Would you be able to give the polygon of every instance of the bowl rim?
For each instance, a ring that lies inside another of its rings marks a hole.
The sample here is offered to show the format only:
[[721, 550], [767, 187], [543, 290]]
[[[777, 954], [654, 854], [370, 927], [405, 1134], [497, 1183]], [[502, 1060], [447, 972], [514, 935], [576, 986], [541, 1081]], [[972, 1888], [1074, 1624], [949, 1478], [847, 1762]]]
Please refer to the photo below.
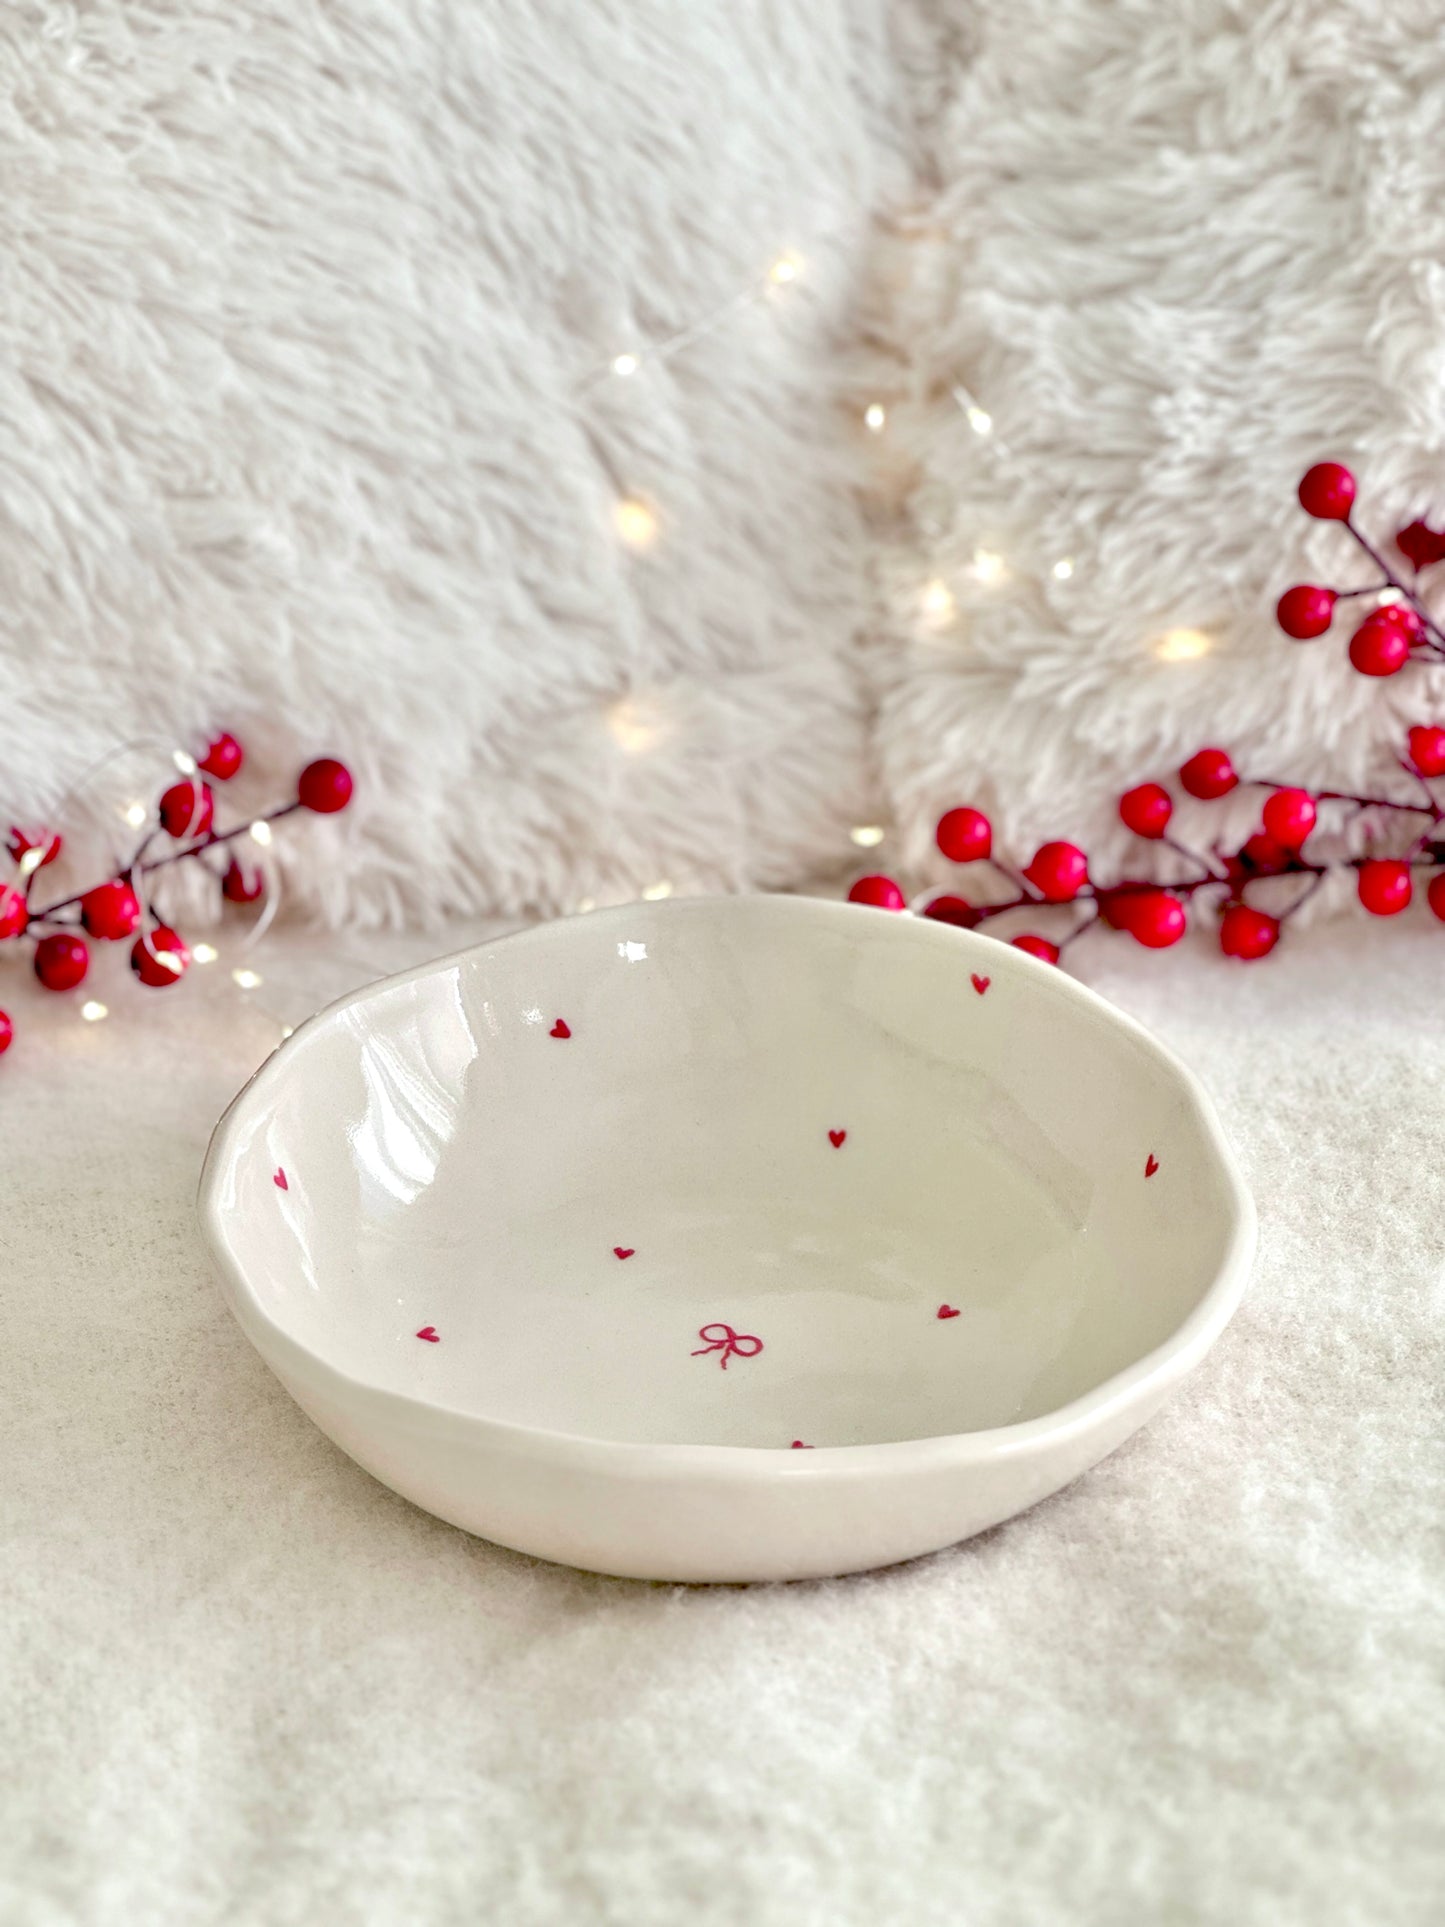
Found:
[[[993, 938], [916, 915], [825, 898], [763, 892], [631, 901], [511, 930], [358, 986], [305, 1019], [260, 1063], [226, 1107], [212, 1132], [202, 1161], [195, 1203], [202, 1231], [234, 1317], [259, 1351], [254, 1325], [267, 1333], [266, 1364], [279, 1351], [301, 1380], [319, 1381], [332, 1395], [361, 1394], [375, 1408], [404, 1424], [461, 1428], [473, 1439], [544, 1461], [575, 1462], [579, 1454], [622, 1476], [664, 1470], [733, 1478], [754, 1473], [808, 1479], [830, 1472], [895, 1474], [996, 1464], [1091, 1431], [1156, 1387], [1160, 1395], [1197, 1365], [1234, 1315], [1249, 1280], [1257, 1239], [1256, 1210], [1210, 1096], [1188, 1066], [1144, 1025], [1069, 974]], [[227, 1239], [220, 1193], [239, 1132], [300, 1041], [360, 1003], [515, 943], [546, 943], [581, 924], [742, 911], [852, 928], [909, 933], [903, 940], [954, 947], [963, 972], [980, 959], [1074, 1005], [1086, 1020], [1120, 1030], [1175, 1077], [1223, 1179], [1233, 1223], [1217, 1271], [1193, 1307], [1165, 1340], [1081, 1395], [1035, 1418], [972, 1431], [817, 1448], [801, 1453], [787, 1447], [619, 1440], [488, 1417], [438, 1399], [418, 1397], [344, 1370], [289, 1332], [262, 1305]]]

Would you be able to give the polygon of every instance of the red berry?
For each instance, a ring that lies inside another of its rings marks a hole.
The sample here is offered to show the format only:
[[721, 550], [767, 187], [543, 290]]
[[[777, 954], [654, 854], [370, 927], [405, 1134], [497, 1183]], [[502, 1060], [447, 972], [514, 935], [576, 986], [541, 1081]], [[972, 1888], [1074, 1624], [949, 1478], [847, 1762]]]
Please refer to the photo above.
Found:
[[1418, 640], [1424, 632], [1424, 625], [1419, 615], [1407, 602], [1389, 601], [1379, 605], [1370, 612], [1372, 617], [1382, 622], [1399, 626], [1407, 632], [1413, 641]]
[[1445, 559], [1445, 531], [1432, 530], [1425, 521], [1418, 519], [1399, 531], [1395, 537], [1395, 544], [1417, 570]]
[[937, 824], [936, 841], [941, 853], [952, 862], [961, 863], [987, 858], [991, 854], [992, 834], [990, 821], [982, 812], [970, 807], [959, 807], [946, 812]]
[[1430, 910], [1440, 921], [1445, 921], [1445, 871], [1433, 876], [1427, 889], [1427, 899]]
[[876, 874], [862, 877], [855, 882], [848, 892], [848, 901], [872, 906], [892, 911], [901, 911], [905, 905], [904, 895], [896, 882], [885, 876]]
[[303, 806], [317, 813], [330, 814], [344, 809], [352, 798], [353, 780], [347, 768], [336, 759], [324, 758], [311, 763], [303, 770], [298, 782], [298, 799]]
[[1330, 627], [1336, 598], [1335, 592], [1327, 588], [1308, 585], [1299, 585], [1289, 589], [1280, 597], [1276, 607], [1277, 624], [1289, 636], [1298, 640], [1316, 638]]
[[1410, 760], [1416, 770], [1425, 777], [1437, 777], [1445, 773], [1445, 727], [1434, 725], [1414, 725], [1408, 731], [1408, 746]]
[[122, 878], [113, 880], [89, 890], [81, 899], [81, 917], [85, 928], [92, 937], [105, 940], [121, 940], [132, 935], [140, 921], [141, 907], [134, 890], [129, 882]]
[[963, 928], [973, 928], [980, 921], [980, 912], [959, 895], [943, 894], [932, 899], [923, 910], [923, 915], [927, 918]]
[[41, 829], [29, 832], [13, 826], [10, 831], [7, 846], [10, 856], [17, 862], [31, 850], [36, 849], [43, 851], [39, 864], [31, 868], [44, 867], [55, 861], [62, 852], [63, 840], [60, 834]]
[[226, 900], [235, 903], [249, 903], [257, 900], [264, 894], [265, 880], [263, 872], [258, 868], [248, 872], [234, 857], [229, 864], [222, 881], [222, 894]]
[[1225, 910], [1220, 926], [1220, 945], [1224, 955], [1244, 960], [1253, 960], [1266, 956], [1275, 946], [1280, 936], [1280, 925], [1278, 919], [1243, 903], [1234, 903]]
[[1347, 468], [1336, 462], [1324, 462], [1312, 466], [1301, 479], [1298, 490], [1300, 503], [1308, 514], [1319, 519], [1348, 520], [1356, 494], [1355, 478]]
[[1152, 885], [1133, 880], [1127, 880], [1118, 886], [1100, 894], [1097, 900], [1101, 918], [1107, 927], [1126, 931], [1130, 928], [1134, 909], [1140, 899], [1152, 889]]
[[0, 940], [23, 934], [28, 925], [29, 919], [28, 907], [25, 899], [20, 892], [7, 886], [0, 886]]
[[7, 1013], [0, 1009], [0, 1056], [9, 1048], [13, 1038], [13, 1024]]
[[1069, 842], [1053, 841], [1041, 846], [1023, 873], [1045, 900], [1051, 902], [1064, 902], [1073, 900], [1088, 881], [1087, 860], [1084, 852]]
[[150, 932], [141, 936], [132, 947], [130, 958], [131, 968], [142, 983], [151, 987], [166, 987], [176, 982], [190, 964], [190, 952], [177, 932], [168, 926], [158, 925]]
[[242, 747], [235, 737], [228, 732], [223, 732], [211, 742], [205, 754], [199, 761], [199, 768], [220, 780], [229, 780], [239, 771], [245, 758]]
[[1026, 933], [1014, 937], [1011, 941], [1013, 946], [1047, 964], [1058, 964], [1060, 957], [1060, 947], [1042, 936]]
[[1407, 908], [1412, 898], [1412, 875], [1408, 864], [1398, 859], [1370, 859], [1360, 865], [1357, 882], [1358, 897], [1363, 907], [1374, 916], [1389, 916], [1398, 914]]
[[1162, 890], [1149, 890], [1135, 893], [1123, 928], [1141, 944], [1154, 949], [1169, 947], [1184, 935], [1187, 919], [1183, 904], [1175, 897]]
[[1317, 814], [1314, 801], [1306, 791], [1296, 788], [1284, 788], [1276, 791], [1265, 803], [1262, 814], [1265, 829], [1286, 851], [1293, 853], [1300, 849], [1315, 826]]
[[185, 779], [168, 788], [160, 799], [159, 812], [162, 825], [168, 834], [178, 839], [204, 835], [211, 829], [214, 817], [214, 795], [209, 785], [192, 779]]
[[1246, 876], [1276, 874], [1287, 868], [1291, 860], [1291, 851], [1265, 831], [1256, 831], [1246, 841], [1239, 854], [1242, 874]]
[[65, 934], [53, 934], [42, 938], [37, 945], [34, 960], [34, 971], [41, 984], [49, 990], [60, 992], [74, 988], [86, 977], [90, 952], [82, 939]]
[[1380, 609], [1367, 618], [1354, 633], [1349, 646], [1349, 659], [1358, 672], [1367, 676], [1386, 677], [1399, 672], [1408, 661], [1414, 637], [1409, 626]]
[[1227, 752], [1217, 748], [1207, 748], [1199, 751], [1182, 766], [1179, 773], [1182, 785], [1190, 795], [1203, 800], [1214, 800], [1232, 791], [1239, 781]]
[[1132, 832], [1144, 838], [1157, 839], [1164, 835], [1172, 814], [1172, 800], [1167, 790], [1157, 783], [1145, 783], [1130, 790], [1119, 798], [1118, 812], [1121, 819]]

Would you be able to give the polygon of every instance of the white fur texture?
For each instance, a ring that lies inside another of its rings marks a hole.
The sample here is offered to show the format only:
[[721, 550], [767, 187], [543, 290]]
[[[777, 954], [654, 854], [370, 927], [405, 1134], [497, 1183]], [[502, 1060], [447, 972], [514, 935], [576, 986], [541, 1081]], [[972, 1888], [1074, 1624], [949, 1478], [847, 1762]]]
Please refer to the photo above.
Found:
[[[873, 319], [879, 349], [868, 373], [891, 405], [876, 478], [887, 503], [906, 500], [909, 518], [887, 547], [885, 578], [894, 642], [876, 653], [884, 704], [878, 751], [888, 790], [920, 863], [938, 812], [962, 800], [984, 803], [1022, 854], [1044, 835], [1076, 835], [1113, 862], [1131, 845], [1113, 813], [1116, 794], [1134, 780], [1166, 776], [1201, 742], [1230, 746], [1243, 769], [1314, 780], [1389, 776], [1406, 721], [1445, 714], [1445, 692], [1413, 670], [1386, 687], [1356, 677], [1344, 658], [1350, 624], [1305, 650], [1274, 627], [1273, 601], [1290, 582], [1368, 580], [1339, 530], [1308, 522], [1294, 500], [1298, 475], [1320, 457], [1345, 459], [1360, 478], [1363, 525], [1385, 538], [1419, 511], [1445, 511], [1445, 47], [1438, 8], [1420, 1], [1258, 5], [1199, 0], [1152, 8], [1082, 0], [980, 0], [939, 9], [935, 26], [958, 34], [918, 105], [935, 187], [902, 224]], [[1215, 647], [1196, 661], [1158, 661], [1155, 642], [1176, 626], [1204, 630]], [[958, 621], [931, 625], [920, 599], [936, 579], [957, 597]], [[1258, 796], [1212, 816], [1191, 805], [1190, 827], [1248, 826]], [[978, 581], [977, 550], [1005, 558], [1007, 580]], [[992, 434], [975, 434], [954, 391], [992, 416]]]
[[[236, 729], [251, 751], [254, 800], [277, 793], [311, 754], [346, 755], [361, 784], [348, 818], [288, 829], [289, 886], [329, 921], [377, 921], [477, 906], [558, 908], [669, 879], [680, 885], [774, 884], [842, 851], [863, 790], [865, 705], [852, 648], [866, 606], [853, 429], [827, 379], [876, 201], [897, 191], [890, 70], [874, 0], [735, 6], [728, 0], [551, 0], [525, 7], [397, 0], [22, 0], [0, 12], [0, 809], [42, 818], [93, 758], [134, 735], [195, 743], [212, 723]], [[613, 359], [699, 323], [757, 283], [784, 249], [804, 268], [666, 361], [590, 386]], [[146, 765], [140, 758], [96, 787], [95, 828], [76, 853], [93, 869]], [[648, 554], [629, 554], [611, 526], [615, 499], [631, 491], [656, 503], [662, 534]], [[642, 710], [646, 751], [619, 746], [607, 714], [621, 700]]]

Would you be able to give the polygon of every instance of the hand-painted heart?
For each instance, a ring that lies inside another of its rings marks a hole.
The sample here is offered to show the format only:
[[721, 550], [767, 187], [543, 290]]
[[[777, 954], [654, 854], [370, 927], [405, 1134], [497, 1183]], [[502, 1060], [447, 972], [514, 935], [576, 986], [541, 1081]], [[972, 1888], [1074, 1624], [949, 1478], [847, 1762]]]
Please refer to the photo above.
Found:
[[841, 1147], [847, 1137], [847, 1130], [833, 1130], [829, 1129], [828, 1135], [830, 1142], [834, 1148]]
[[796, 1439], [791, 1442], [791, 1449], [816, 1449], [800, 1439]]
[[635, 1248], [613, 1247], [615, 1257], [620, 1260], [624, 1260], [628, 1259], [635, 1254]]
[[417, 1331], [416, 1335], [419, 1339], [431, 1343], [439, 1343], [439, 1336], [434, 1327], [429, 1325]]
[[572, 1034], [569, 1027], [565, 1021], [559, 1018], [549, 1032], [550, 1037], [561, 1039], [568, 1039]]
[[1144, 1174], [1147, 1178], [1155, 1174], [1159, 1167], [1158, 1161], [1151, 1152], [1147, 1159]]
[[986, 993], [991, 983], [991, 978], [974, 972], [971, 976], [972, 986], [980, 996]]
[[940, 1320], [953, 1319], [960, 1315], [960, 1310], [946, 1304], [939, 1306], [936, 1317]]
[[278, 1188], [284, 1191], [290, 1189], [284, 1168], [278, 1167], [273, 1176], [273, 1184]]

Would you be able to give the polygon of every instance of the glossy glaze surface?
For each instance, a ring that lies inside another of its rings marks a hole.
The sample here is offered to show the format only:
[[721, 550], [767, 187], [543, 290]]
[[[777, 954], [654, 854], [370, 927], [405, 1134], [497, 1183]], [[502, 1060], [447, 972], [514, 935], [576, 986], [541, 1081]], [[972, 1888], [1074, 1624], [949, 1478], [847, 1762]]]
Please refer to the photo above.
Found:
[[[851, 906], [764, 898], [633, 905], [529, 932], [363, 992], [304, 1028], [255, 1079], [218, 1132], [203, 1187], [203, 1213], [240, 1319], [295, 1392], [361, 1460], [436, 1509], [485, 1531], [489, 1520], [447, 1487], [446, 1445], [423, 1483], [367, 1450], [368, 1412], [382, 1434], [408, 1408], [438, 1414], [478, 1452], [598, 1455], [611, 1446], [675, 1452], [794, 1481], [803, 1462], [819, 1506], [825, 1467], [951, 1441], [1026, 1442], [1056, 1421], [1076, 1444], [1081, 1401], [1127, 1414], [1228, 1312], [1242, 1282], [1253, 1221], [1215, 1126], [1191, 1081], [1150, 1039], [1061, 975], [985, 938]], [[659, 1546], [658, 1576], [771, 1576], [777, 1548], [756, 1572], [697, 1572]], [[543, 1521], [531, 1548], [562, 1557]]]

